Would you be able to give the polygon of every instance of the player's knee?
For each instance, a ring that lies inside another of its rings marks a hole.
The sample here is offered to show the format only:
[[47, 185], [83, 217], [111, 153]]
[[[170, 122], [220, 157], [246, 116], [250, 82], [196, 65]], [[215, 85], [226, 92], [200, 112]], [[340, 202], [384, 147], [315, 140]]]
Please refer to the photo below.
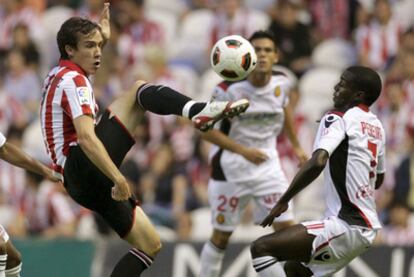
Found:
[[148, 255], [152, 257], [155, 257], [160, 251], [162, 247], [162, 245], [160, 237], [158, 234], [159, 233], [154, 233], [149, 237], [147, 237], [146, 241], [143, 243], [138, 243], [141, 245], [136, 245], [136, 247], [140, 249], [146, 253]]
[[260, 238], [251, 243], [250, 247], [250, 251], [253, 258], [259, 257], [261, 256], [268, 255], [268, 244], [270, 244], [263, 239], [264, 238]]
[[159, 240], [154, 247], [153, 254], [153, 256], [157, 255], [161, 250], [162, 249], [162, 245], [161, 240]]
[[149, 256], [154, 257], [159, 253], [162, 247], [162, 245], [161, 241], [158, 236], [158, 239], [153, 240], [151, 243], [150, 245], [149, 243], [148, 249], [143, 249], [145, 253], [147, 253]]
[[147, 83], [148, 82], [146, 82], [142, 80], [137, 80], [133, 85], [131, 91], [136, 92], [137, 92], [138, 89], [143, 85]]
[[311, 271], [307, 268], [303, 266], [303, 265], [296, 261], [287, 261], [284, 266], [284, 270], [286, 274], [287, 277], [309, 277], [313, 275]]
[[219, 232], [214, 232], [210, 240], [213, 244], [213, 245], [217, 247], [217, 248], [224, 249], [227, 247], [230, 236], [230, 234]]
[[284, 270], [287, 276], [290, 277], [296, 276], [296, 265], [294, 263], [296, 262], [291, 261], [287, 261], [284, 266]]
[[7, 253], [7, 243], [2, 236], [1, 238], [0, 236], [0, 255], [8, 254]]
[[8, 253], [7, 268], [14, 268], [18, 266], [22, 263], [22, 256], [20, 252], [16, 250], [12, 252], [14, 253]]

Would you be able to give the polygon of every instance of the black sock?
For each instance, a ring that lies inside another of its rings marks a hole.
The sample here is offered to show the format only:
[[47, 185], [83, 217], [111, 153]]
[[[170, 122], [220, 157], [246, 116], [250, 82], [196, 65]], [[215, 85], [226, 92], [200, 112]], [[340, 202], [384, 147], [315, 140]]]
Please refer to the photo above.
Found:
[[195, 115], [199, 113], [206, 105], [206, 103], [202, 102], [198, 102], [194, 104], [193, 104], [190, 109], [189, 112], [189, 117], [190, 119]]
[[[146, 110], [157, 114], [164, 115], [175, 114], [173, 115], [185, 116], [191, 119], [192, 117], [203, 109], [206, 104], [204, 103], [196, 103], [190, 98], [168, 87], [164, 86], [157, 86], [149, 84], [145, 84], [138, 89], [137, 94], [137, 100], [138, 104]], [[183, 110], [188, 102], [192, 101], [187, 115]]]
[[133, 248], [117, 263], [110, 277], [133, 277], [140, 276], [143, 271], [150, 267], [152, 263], [152, 259], [147, 255], [141, 251]]

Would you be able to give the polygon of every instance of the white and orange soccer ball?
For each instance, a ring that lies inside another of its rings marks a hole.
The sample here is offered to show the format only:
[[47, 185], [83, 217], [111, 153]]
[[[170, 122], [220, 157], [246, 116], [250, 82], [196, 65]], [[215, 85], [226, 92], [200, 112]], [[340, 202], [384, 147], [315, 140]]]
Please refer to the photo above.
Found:
[[257, 61], [257, 57], [254, 49], [248, 40], [238, 35], [230, 35], [222, 38], [216, 42], [211, 51], [210, 59], [213, 70], [222, 78], [229, 81], [237, 81], [246, 78], [248, 74], [254, 70]]

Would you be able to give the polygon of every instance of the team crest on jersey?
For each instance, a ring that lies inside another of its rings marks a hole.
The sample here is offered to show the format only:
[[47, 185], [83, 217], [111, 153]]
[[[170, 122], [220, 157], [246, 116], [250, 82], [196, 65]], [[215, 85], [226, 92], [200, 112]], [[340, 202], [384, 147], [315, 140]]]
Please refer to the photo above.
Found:
[[279, 97], [281, 95], [281, 91], [280, 86], [277, 86], [274, 91], [274, 95], [277, 97]]
[[225, 222], [225, 218], [223, 214], [218, 214], [216, 217], [216, 219], [217, 223], [222, 224]]
[[330, 125], [338, 119], [335, 116], [331, 115], [330, 115], [325, 119], [324, 126], [325, 124], [325, 128], [329, 128]]
[[81, 105], [86, 104], [90, 104], [90, 92], [88, 87], [78, 87], [77, 90], [77, 92], [80, 102]]

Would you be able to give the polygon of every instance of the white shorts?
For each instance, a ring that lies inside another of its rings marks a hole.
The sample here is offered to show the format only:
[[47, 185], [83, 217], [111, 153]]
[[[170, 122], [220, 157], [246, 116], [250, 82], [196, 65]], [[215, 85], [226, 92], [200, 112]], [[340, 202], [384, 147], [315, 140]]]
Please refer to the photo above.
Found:
[[9, 238], [9, 235], [8, 234], [2, 225], [0, 225], [0, 236], [4, 242], [8, 242]]
[[309, 263], [303, 263], [303, 265], [309, 268], [316, 277], [323, 276], [330, 276], [344, 267], [355, 258], [367, 250], [372, 244], [376, 236], [377, 230], [369, 229], [353, 225], [354, 226], [349, 225], [344, 221], [336, 217], [330, 217], [320, 221], [307, 221], [302, 223], [307, 229], [308, 233], [316, 236], [313, 242], [311, 258]]
[[[279, 185], [275, 184], [274, 181], [259, 184], [255, 183], [233, 183], [225, 181], [219, 181], [210, 179], [208, 186], [208, 191], [209, 201], [212, 212], [212, 224], [215, 229], [226, 232], [230, 232], [234, 231], [240, 221], [242, 213], [251, 199], [253, 199], [255, 203], [254, 214], [254, 220], [256, 224], [261, 222], [277, 202], [282, 194], [287, 190], [287, 184]], [[279, 217], [275, 219], [275, 222], [281, 222], [293, 220], [292, 206], [290, 202], [288, 210]]]

